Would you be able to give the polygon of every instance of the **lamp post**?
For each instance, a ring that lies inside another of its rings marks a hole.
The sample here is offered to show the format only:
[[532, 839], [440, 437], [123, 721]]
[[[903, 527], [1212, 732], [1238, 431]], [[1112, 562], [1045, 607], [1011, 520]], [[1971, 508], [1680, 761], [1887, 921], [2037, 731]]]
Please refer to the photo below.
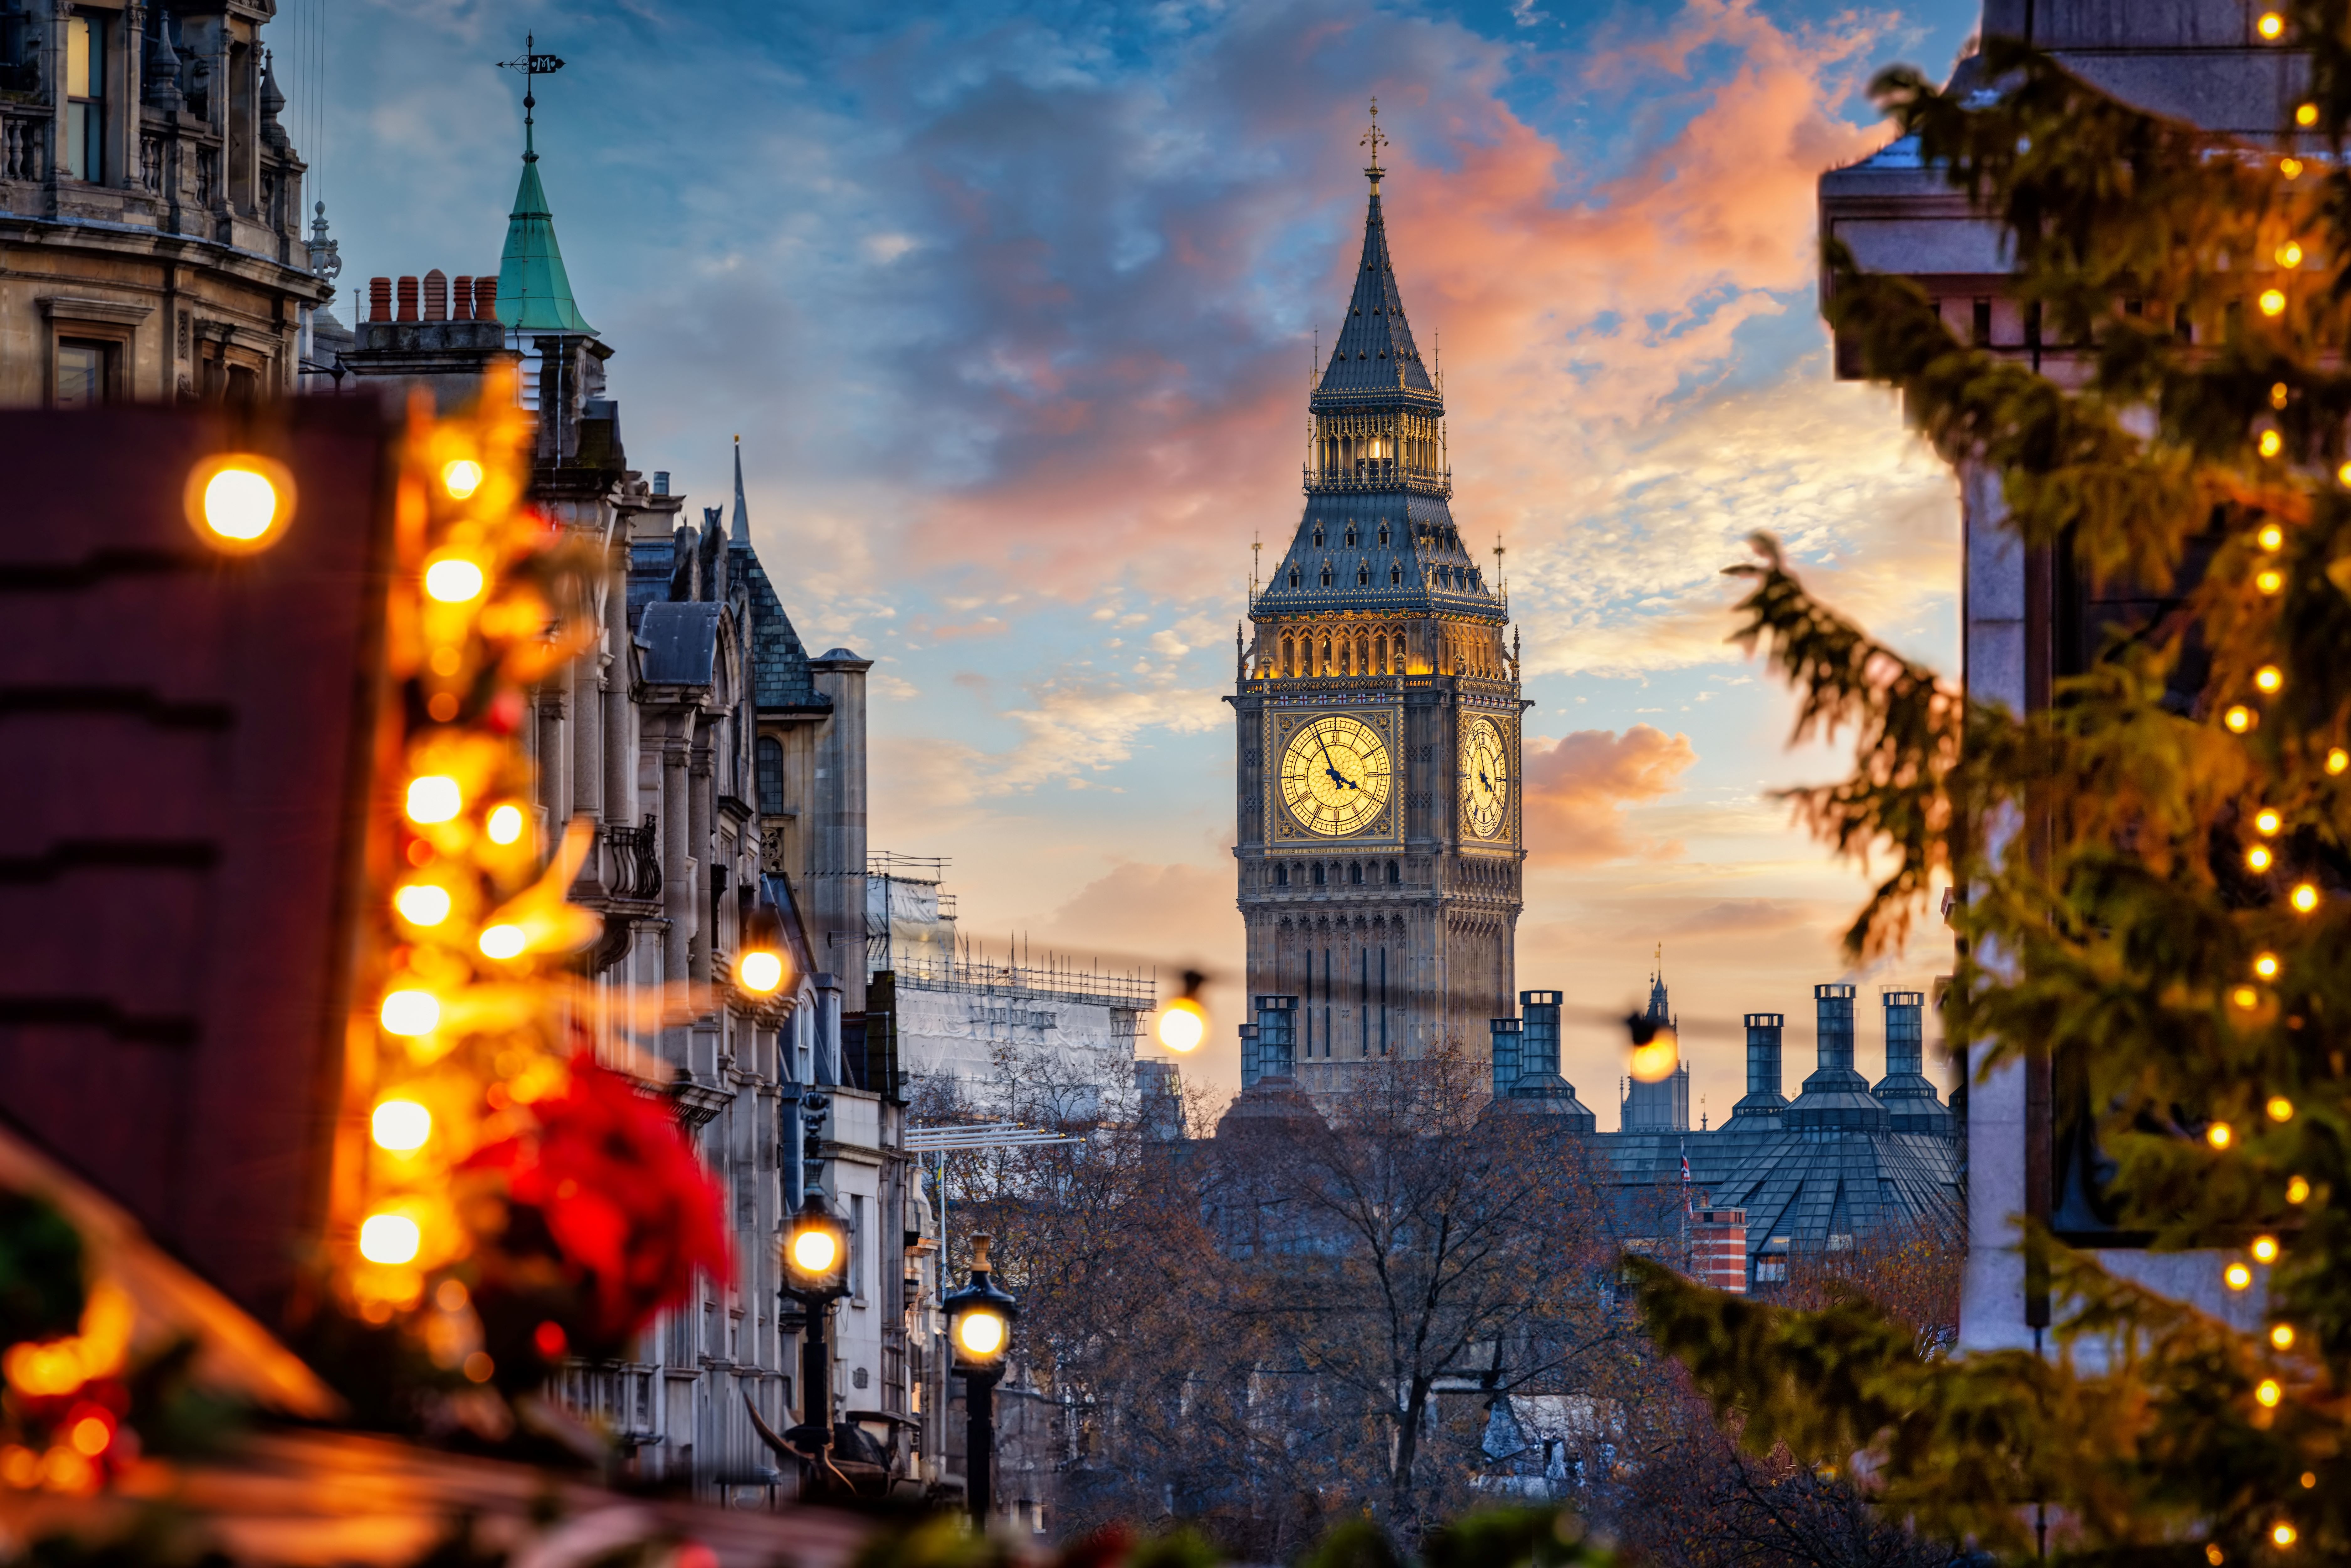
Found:
[[833, 1301], [847, 1294], [848, 1249], [845, 1226], [830, 1211], [822, 1193], [810, 1190], [782, 1248], [786, 1282], [783, 1292], [805, 1303], [807, 1324], [803, 1336], [801, 1423], [786, 1434], [786, 1441], [809, 1458], [815, 1490], [824, 1490], [838, 1475], [828, 1458], [832, 1437], [830, 1348], [826, 1333]]
[[1017, 1299], [991, 1282], [989, 1256], [990, 1236], [979, 1234], [973, 1236], [973, 1260], [967, 1285], [944, 1298], [942, 1305], [948, 1317], [953, 1370], [966, 1379], [967, 1424], [967, 1487], [970, 1516], [976, 1529], [984, 1531], [992, 1505], [992, 1472], [994, 1451], [993, 1392], [1008, 1359], [1012, 1322], [1018, 1312]]

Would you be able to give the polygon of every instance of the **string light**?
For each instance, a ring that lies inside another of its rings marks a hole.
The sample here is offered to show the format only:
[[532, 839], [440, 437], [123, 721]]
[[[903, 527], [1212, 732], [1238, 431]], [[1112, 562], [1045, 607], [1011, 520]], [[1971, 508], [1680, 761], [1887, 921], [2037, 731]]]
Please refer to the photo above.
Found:
[[2313, 102], [2304, 102], [2297, 107], [2295, 113], [2296, 125], [2306, 128], [2315, 126], [2319, 118], [2317, 106]]
[[2271, 569], [2259, 571], [2254, 580], [2257, 591], [2265, 595], [2274, 595], [2282, 590], [2284, 580], [2283, 574], [2276, 570]]
[[2280, 1251], [2279, 1243], [2273, 1236], [2263, 1235], [2256, 1238], [2249, 1249], [2255, 1260], [2265, 1265], [2274, 1262]]
[[450, 497], [462, 501], [470, 498], [479, 486], [484, 477], [484, 469], [480, 464], [470, 459], [455, 459], [447, 463], [442, 469], [442, 482]]
[[477, 945], [483, 955], [496, 960], [507, 960], [520, 956], [528, 947], [528, 936], [522, 925], [508, 924], [498, 924], [485, 928], [479, 935]]
[[2256, 813], [2254, 821], [2256, 830], [2265, 835], [2274, 835], [2282, 828], [2282, 816], [2275, 809], [2264, 808]]
[[2282, 1095], [2271, 1097], [2266, 1103], [2265, 1113], [2271, 1120], [2282, 1124], [2292, 1120], [2295, 1112], [2292, 1101]]
[[2320, 901], [2320, 895], [2315, 886], [2308, 882], [2294, 885], [2290, 894], [2290, 902], [2295, 910], [2304, 914], [2310, 914], [2317, 908]]
[[467, 603], [479, 597], [486, 587], [486, 576], [475, 561], [462, 556], [450, 556], [429, 564], [424, 576], [426, 594], [437, 601], [454, 604]]
[[2286, 407], [2290, 398], [2290, 390], [2286, 382], [2280, 382], [2273, 384], [2270, 394], [2271, 402], [2274, 409], [2282, 410]]
[[756, 949], [743, 954], [737, 965], [737, 980], [746, 990], [758, 995], [770, 995], [779, 988], [784, 975], [784, 965], [779, 955], [765, 949]]
[[489, 815], [486, 826], [486, 834], [493, 842], [502, 845], [513, 844], [521, 837], [524, 826], [524, 817], [519, 808], [510, 803], [496, 807]]
[[2325, 768], [2330, 775], [2340, 775], [2351, 767], [2351, 750], [2337, 747], [2329, 749], [2325, 760]]
[[381, 1103], [374, 1110], [371, 1122], [372, 1140], [385, 1150], [405, 1153], [422, 1147], [431, 1135], [432, 1117], [426, 1107], [413, 1101], [402, 1099], [391, 1099]]
[[2258, 720], [2251, 709], [2242, 705], [2232, 705], [2223, 713], [2223, 724], [2233, 733], [2243, 734], [2253, 728]]
[[2274, 1348], [2281, 1351], [2291, 1350], [2295, 1339], [2295, 1332], [2290, 1324], [2279, 1323], [2273, 1326], [2270, 1332], [2270, 1339]]
[[2233, 1140], [2233, 1132], [2229, 1124], [2222, 1122], [2214, 1122], [2208, 1128], [2205, 1134], [2207, 1143], [2215, 1150], [2224, 1150], [2230, 1147]]
[[429, 883], [411, 883], [402, 887], [394, 895], [394, 906], [402, 919], [416, 926], [429, 928], [439, 925], [447, 918], [452, 907], [452, 897], [444, 888]]
[[2304, 170], [2304, 164], [2301, 160], [2291, 157], [2282, 159], [2279, 166], [2281, 173], [2289, 181], [2297, 179]]
[[[2273, 318], [2282, 314], [2286, 307], [2286, 297], [2283, 291], [2273, 287], [2262, 291], [2258, 298], [2259, 307], [2263, 315]], [[2264, 455], [2273, 455], [2265, 451]]]
[[2225, 1562], [2225, 1554], [2220, 1547], [2216, 1543], [2208, 1543], [2205, 1548], [2205, 1555], [2208, 1562], [2214, 1568], [2218, 1568]]
[[2250, 987], [2240, 987], [2231, 991], [2231, 1003], [2241, 1010], [2251, 1012], [2259, 1008], [2260, 998], [2258, 992]]
[[2259, 668], [2254, 674], [2253, 683], [2258, 689], [2265, 694], [2275, 694], [2283, 687], [2283, 672], [2277, 665], [2265, 665]]
[[2259, 19], [2256, 26], [2259, 35], [2265, 40], [2274, 41], [2282, 36], [2284, 30], [2284, 20], [2278, 12], [2266, 12]]
[[2270, 1534], [2272, 1542], [2280, 1548], [2291, 1547], [2297, 1539], [2297, 1532], [2291, 1523], [2282, 1521], [2273, 1525]]
[[2247, 851], [2246, 861], [2248, 867], [2255, 873], [2266, 872], [2273, 862], [2273, 854], [2266, 845], [2255, 844]]
[[2273, 1379], [2264, 1379], [2255, 1389], [2255, 1397], [2263, 1407], [2273, 1408], [2281, 1403], [2283, 1396], [2282, 1386]]
[[2297, 242], [2290, 240], [2281, 245], [2274, 253], [2274, 257], [2279, 266], [2291, 269], [2299, 267], [2302, 264], [2304, 253]]
[[[2283, 449], [2283, 438], [2279, 432], [2273, 430], [2264, 430], [2260, 435], [2258, 444], [2259, 455], [2264, 458], [2275, 458]], [[2263, 307], [2266, 313], [2275, 315], [2277, 310], [2269, 309], [2269, 301], [2273, 296], [2280, 301], [2279, 309], [2283, 309], [2283, 296], [2276, 296], [2275, 291], [2263, 295]]]
[[2241, 1291], [2249, 1289], [2253, 1281], [2251, 1269], [2243, 1262], [2233, 1262], [2228, 1265], [2224, 1272], [2224, 1281], [2231, 1290]]
[[2289, 1177], [2285, 1196], [2289, 1204], [2299, 1205], [2307, 1200], [2311, 1188], [2307, 1179], [2298, 1175]]
[[2252, 964], [2253, 972], [2262, 979], [2275, 979], [2281, 969], [2281, 963], [2275, 954], [2265, 952], [2257, 956]]
[[[2263, 526], [2257, 534], [2256, 538], [2260, 548], [2266, 551], [2274, 552], [2282, 548], [2283, 541], [2283, 531], [2279, 524], [2273, 522]], [[2273, 390], [2273, 400], [2276, 391], [2283, 390], [2281, 382], [2279, 388]]]
[[2305, 1470], [2300, 1478], [2300, 1483], [2304, 1490], [2314, 1490], [2317, 1483], [2317, 1478], [2314, 1472]]
[[454, 820], [463, 809], [462, 790], [455, 779], [442, 775], [427, 775], [413, 779], [406, 789], [405, 811], [411, 821], [421, 825], [435, 824]]
[[421, 1249], [422, 1234], [416, 1223], [407, 1217], [390, 1213], [379, 1213], [367, 1218], [360, 1227], [360, 1253], [370, 1261], [383, 1265], [400, 1265], [412, 1261]]

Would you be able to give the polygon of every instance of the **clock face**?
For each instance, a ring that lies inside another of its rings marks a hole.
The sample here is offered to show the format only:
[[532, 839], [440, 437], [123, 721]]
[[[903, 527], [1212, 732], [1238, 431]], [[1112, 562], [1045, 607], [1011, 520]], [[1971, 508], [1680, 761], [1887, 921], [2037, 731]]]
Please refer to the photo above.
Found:
[[1358, 719], [1334, 714], [1302, 725], [1290, 738], [1282, 758], [1280, 785], [1282, 796], [1295, 820], [1309, 831], [1326, 838], [1358, 833], [1378, 818], [1388, 800], [1391, 782], [1388, 749], [1375, 732]]
[[1470, 836], [1490, 840], [1499, 836], [1506, 821], [1508, 799], [1507, 753], [1499, 729], [1489, 717], [1478, 716], [1466, 725], [1462, 733], [1460, 768], [1463, 820]]

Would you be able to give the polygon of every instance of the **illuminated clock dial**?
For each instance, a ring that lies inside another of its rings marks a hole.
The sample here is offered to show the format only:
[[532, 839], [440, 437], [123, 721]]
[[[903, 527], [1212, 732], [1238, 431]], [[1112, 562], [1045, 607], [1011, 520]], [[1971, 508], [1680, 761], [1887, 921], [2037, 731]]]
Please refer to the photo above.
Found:
[[1301, 726], [1291, 737], [1283, 754], [1280, 779], [1281, 796], [1295, 820], [1308, 831], [1326, 838], [1357, 834], [1377, 820], [1388, 800], [1391, 783], [1388, 749], [1378, 735], [1364, 722], [1342, 714], [1316, 718]]
[[1499, 836], [1506, 821], [1509, 786], [1506, 748], [1499, 727], [1489, 719], [1479, 716], [1463, 727], [1459, 769], [1463, 820], [1470, 837], [1491, 840]]

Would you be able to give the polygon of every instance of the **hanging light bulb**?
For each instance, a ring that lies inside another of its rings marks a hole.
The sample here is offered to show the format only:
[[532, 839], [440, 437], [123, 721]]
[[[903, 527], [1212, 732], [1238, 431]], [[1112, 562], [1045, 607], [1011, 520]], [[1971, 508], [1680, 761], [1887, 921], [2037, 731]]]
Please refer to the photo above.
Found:
[[2294, 1108], [2291, 1100], [2282, 1095], [2270, 1097], [2265, 1105], [2265, 1113], [2272, 1121], [2282, 1124], [2291, 1121], [2294, 1113]]
[[415, 1037], [429, 1034], [439, 1025], [440, 1006], [437, 998], [429, 991], [409, 988], [393, 990], [384, 997], [380, 1010], [380, 1022], [387, 1033], [405, 1037]]
[[2233, 1131], [2227, 1123], [2215, 1121], [2208, 1128], [2204, 1136], [2209, 1145], [2216, 1150], [2227, 1150], [2233, 1141]]
[[2267, 569], [2256, 574], [2254, 580], [2257, 591], [2265, 595], [2273, 595], [2281, 591], [2284, 581], [2283, 574], [2273, 569]]
[[2257, 955], [2252, 966], [2257, 977], [2263, 979], [2275, 979], [2281, 969], [2281, 964], [2276, 955], [2267, 952]]
[[2258, 298], [2259, 308], [2263, 315], [2273, 318], [2283, 314], [2286, 307], [2286, 297], [2282, 290], [2273, 287], [2262, 291]]
[[2253, 1278], [2251, 1269], [2243, 1262], [2231, 1262], [2224, 1271], [2224, 1281], [2228, 1288], [2233, 1291], [2241, 1291], [2250, 1288]]
[[2225, 1561], [2225, 1553], [2217, 1543], [2207, 1543], [2204, 1550], [2207, 1562], [2213, 1568], [2220, 1568]]
[[2280, 1245], [2273, 1236], [2264, 1235], [2256, 1238], [2249, 1249], [2255, 1260], [2265, 1265], [2274, 1262], [2279, 1254]]
[[2261, 998], [2258, 992], [2252, 987], [2238, 987], [2231, 994], [2231, 1004], [2242, 1011], [2252, 1012], [2258, 1009]]
[[2294, 118], [2297, 125], [2305, 128], [2315, 126], [2319, 118], [2317, 106], [2313, 102], [2305, 102], [2297, 106]]
[[2283, 177], [2290, 181], [2297, 178], [2304, 170], [2304, 162], [2300, 160], [2290, 156], [2281, 160], [2279, 169]]
[[2282, 1401], [2283, 1394], [2282, 1387], [2275, 1379], [2265, 1379], [2256, 1387], [2255, 1396], [2258, 1402], [2265, 1407], [2273, 1408]]
[[452, 821], [463, 808], [462, 790], [456, 779], [444, 775], [427, 775], [412, 779], [406, 791], [405, 809], [410, 820], [422, 826]]
[[2296, 1529], [2289, 1522], [2281, 1521], [2272, 1526], [2270, 1537], [2274, 1545], [2282, 1549], [2291, 1547], [2298, 1538]]
[[2273, 553], [2282, 548], [2283, 540], [2283, 528], [2273, 521], [2263, 526], [2256, 534], [2256, 540], [2262, 549]]
[[2273, 384], [2270, 395], [2272, 404], [2274, 409], [2282, 410], [2286, 407], [2291, 396], [2290, 389], [2285, 382], [2280, 382]]
[[2273, 1326], [2269, 1337], [2274, 1348], [2282, 1351], [2290, 1350], [2295, 1340], [2295, 1332], [2290, 1324], [2279, 1323]]
[[2283, 672], [2277, 665], [2262, 665], [2254, 673], [2253, 683], [2258, 689], [2266, 694], [2274, 694], [2283, 688]]
[[2329, 749], [2325, 760], [2325, 768], [2330, 775], [2340, 775], [2351, 767], [2351, 750], [2337, 747]]
[[2282, 816], [2275, 809], [2263, 808], [2255, 814], [2254, 824], [2258, 831], [2265, 835], [2274, 835], [2282, 828]]
[[507, 960], [520, 956], [528, 946], [528, 934], [521, 925], [503, 923], [487, 926], [479, 935], [476, 945], [485, 956], [496, 960]]
[[371, 1117], [371, 1134], [374, 1143], [386, 1150], [403, 1153], [412, 1152], [423, 1146], [431, 1136], [432, 1118], [429, 1109], [414, 1101], [395, 1098], [387, 1100], [376, 1105]]
[[2232, 705], [2223, 713], [2223, 724], [2233, 733], [2243, 734], [2253, 728], [2258, 719], [2250, 708], [2242, 705]]
[[526, 821], [521, 810], [513, 804], [503, 804], [490, 812], [486, 824], [486, 832], [492, 841], [502, 845], [512, 844], [521, 837]]
[[2246, 862], [2249, 868], [2256, 873], [2266, 872], [2273, 862], [2273, 854], [2266, 845], [2255, 844], [2247, 850]]
[[2320, 904], [2320, 894], [2313, 883], [2304, 883], [2294, 886], [2290, 894], [2290, 902], [2295, 910], [2304, 914], [2313, 913]]
[[410, 1262], [416, 1257], [421, 1246], [421, 1229], [413, 1218], [391, 1213], [379, 1213], [367, 1218], [361, 1226], [359, 1246], [361, 1255], [370, 1261], [384, 1265], [397, 1265]]
[[2284, 20], [2279, 13], [2273, 11], [2262, 14], [2256, 24], [2256, 29], [2262, 38], [2268, 41], [2274, 41], [2283, 36], [2284, 29]]
[[451, 497], [461, 501], [469, 498], [479, 486], [485, 476], [482, 465], [472, 460], [461, 458], [450, 461], [442, 469], [442, 479], [444, 489]]
[[451, 894], [444, 888], [431, 883], [419, 883], [403, 886], [395, 893], [393, 903], [402, 919], [420, 927], [436, 926], [447, 918], [452, 907]]

